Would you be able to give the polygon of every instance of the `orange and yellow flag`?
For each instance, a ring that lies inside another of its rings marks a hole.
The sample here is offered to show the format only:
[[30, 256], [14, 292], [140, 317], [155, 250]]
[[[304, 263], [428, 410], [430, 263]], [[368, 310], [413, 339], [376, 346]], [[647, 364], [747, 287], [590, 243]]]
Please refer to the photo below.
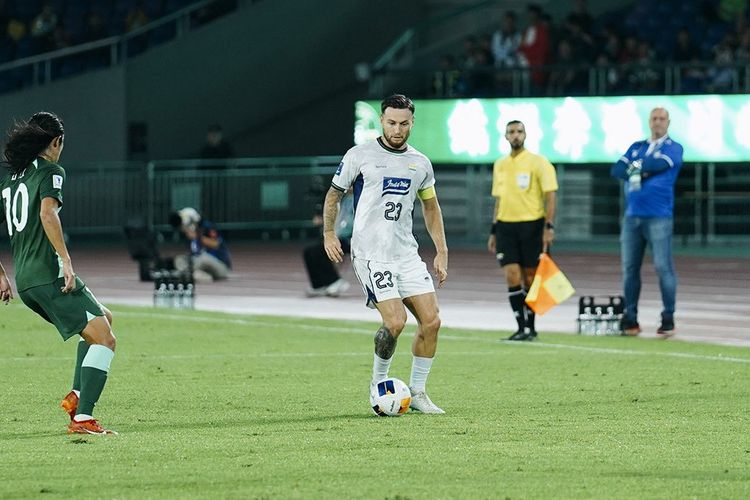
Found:
[[560, 270], [548, 254], [544, 253], [540, 256], [540, 260], [531, 287], [526, 297], [525, 301], [535, 313], [542, 315], [556, 305], [561, 303], [574, 295], [575, 290], [567, 278]]

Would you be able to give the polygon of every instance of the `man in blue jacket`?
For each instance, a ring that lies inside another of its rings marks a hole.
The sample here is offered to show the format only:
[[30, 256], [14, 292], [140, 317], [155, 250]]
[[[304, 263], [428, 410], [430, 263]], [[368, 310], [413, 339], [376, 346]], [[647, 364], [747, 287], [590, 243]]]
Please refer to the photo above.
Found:
[[650, 139], [635, 142], [611, 169], [611, 176], [623, 180], [627, 207], [621, 230], [621, 252], [625, 306], [622, 326], [626, 335], [636, 335], [641, 332], [638, 320], [638, 303], [641, 287], [640, 270], [646, 246], [650, 246], [656, 271], [658, 276], [663, 306], [661, 322], [656, 334], [665, 338], [673, 336], [675, 329], [674, 318], [677, 282], [672, 259], [672, 248], [674, 188], [682, 163], [683, 147], [667, 135], [670, 122], [668, 110], [658, 107], [652, 110], [649, 117]]

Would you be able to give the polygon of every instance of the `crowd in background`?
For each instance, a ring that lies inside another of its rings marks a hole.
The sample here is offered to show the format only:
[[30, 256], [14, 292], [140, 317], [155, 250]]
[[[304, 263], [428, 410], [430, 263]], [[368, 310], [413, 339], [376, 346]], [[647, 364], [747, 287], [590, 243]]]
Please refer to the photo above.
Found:
[[660, 93], [665, 87], [665, 64], [679, 65], [680, 93], [731, 92], [738, 80], [744, 77], [741, 66], [750, 64], [750, 29], [748, 22], [747, 0], [691, 1], [666, 0], [658, 2], [643, 0], [621, 9], [596, 16], [590, 14], [585, 0], [575, 0], [572, 11], [559, 23], [538, 5], [530, 4], [522, 15], [512, 10], [505, 11], [495, 32], [469, 35], [463, 41], [463, 46], [441, 57], [433, 79], [433, 95], [441, 97], [508, 95], [512, 92], [513, 69], [537, 67], [524, 72], [534, 95], [583, 95], [589, 93], [590, 69], [596, 67], [607, 93], [636, 94]]
[[[157, 19], [177, 11], [195, 2], [193, 0], [0, 0], [0, 64], [27, 57], [109, 37], [130, 33]], [[237, 1], [219, 0], [195, 12], [191, 19], [194, 24], [199, 25], [209, 21], [233, 8]], [[166, 26], [149, 34], [149, 40], [141, 41], [139, 49], [144, 50], [146, 46], [160, 43], [174, 36], [174, 26]], [[98, 59], [94, 56], [91, 60], [82, 62], [84, 66], [97, 65]]]

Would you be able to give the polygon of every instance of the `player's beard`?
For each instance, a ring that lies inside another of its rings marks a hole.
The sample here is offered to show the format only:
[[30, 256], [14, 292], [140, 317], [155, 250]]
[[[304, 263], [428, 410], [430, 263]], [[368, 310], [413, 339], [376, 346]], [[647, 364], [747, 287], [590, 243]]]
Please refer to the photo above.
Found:
[[[394, 140], [392, 135], [389, 135], [384, 131], [383, 136], [388, 146], [394, 149], [403, 149], [410, 135], [410, 131], [406, 131], [406, 132], [402, 134], [400, 138]], [[393, 141], [401, 141], [397, 143]]]

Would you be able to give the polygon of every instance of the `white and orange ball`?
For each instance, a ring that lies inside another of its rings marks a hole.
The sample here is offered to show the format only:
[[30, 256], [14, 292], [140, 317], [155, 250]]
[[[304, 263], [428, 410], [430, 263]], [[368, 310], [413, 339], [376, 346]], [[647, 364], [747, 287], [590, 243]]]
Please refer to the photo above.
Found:
[[387, 378], [378, 382], [371, 387], [370, 399], [371, 407], [374, 413], [379, 416], [400, 416], [408, 411], [411, 400], [411, 393], [407, 385], [399, 379], [395, 378]]

